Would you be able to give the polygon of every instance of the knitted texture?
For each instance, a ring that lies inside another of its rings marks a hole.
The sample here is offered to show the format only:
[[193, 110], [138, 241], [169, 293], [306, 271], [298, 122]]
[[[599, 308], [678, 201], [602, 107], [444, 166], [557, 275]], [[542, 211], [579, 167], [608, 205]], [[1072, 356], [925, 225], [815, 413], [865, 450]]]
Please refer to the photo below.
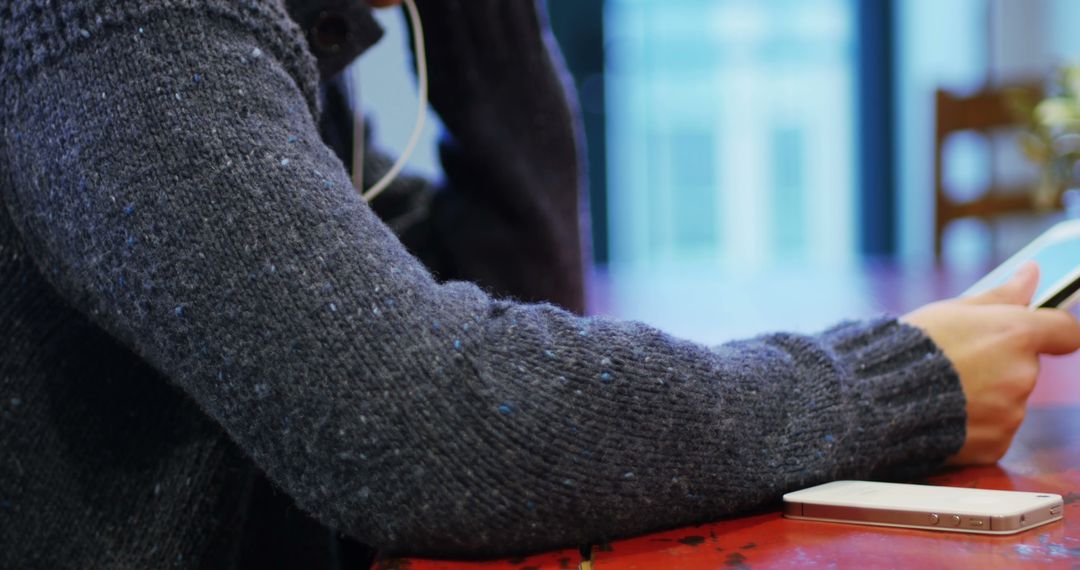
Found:
[[41, 66], [64, 56], [65, 52], [113, 28], [118, 28], [129, 34], [141, 34], [143, 30], [130, 24], [135, 21], [153, 22], [162, 17], [162, 25], [169, 26], [169, 14], [186, 12], [193, 18], [230, 20], [256, 38], [260, 46], [274, 55], [283, 67], [293, 74], [299, 87], [316, 115], [316, 72], [313, 59], [299, 39], [304, 36], [279, 2], [260, 0], [158, 0], [151, 2], [137, 0], [21, 1], [5, 0], [0, 6], [0, 76], [9, 81], [32, 73]]
[[[355, 193], [340, 162], [319, 138], [310, 92], [314, 69], [309, 57], [294, 58], [300, 39], [269, 3], [253, 24], [203, 8], [218, 2], [178, 2], [147, 15], [130, 9], [86, 35], [52, 24], [47, 56], [6, 41], [0, 140], [0, 230], [0, 319], [36, 336], [9, 338], [0, 354], [0, 448], [11, 454], [0, 475], [0, 567], [20, 566], [31, 553], [60, 566], [136, 566], [160, 558], [165, 541], [170, 564], [189, 565], [221, 536], [223, 506], [244, 501], [227, 482], [231, 454], [213, 434], [219, 428], [281, 489], [324, 524], [389, 552], [441, 556], [493, 556], [580, 544], [704, 521], [772, 502], [785, 490], [897, 468], [916, 475], [937, 468], [964, 440], [964, 398], [951, 364], [924, 334], [891, 318], [845, 323], [818, 335], [777, 334], [711, 348], [669, 336], [644, 324], [581, 317], [550, 304], [526, 304], [493, 297], [472, 283], [437, 281]], [[548, 148], [561, 130], [518, 117], [501, 123], [469, 106], [446, 124], [464, 134], [455, 142], [462, 170], [490, 168], [496, 177], [525, 173], [542, 180], [563, 180], [547, 169], [551, 155], [574, 158], [574, 148]], [[88, 450], [49, 435], [63, 430], [123, 436], [126, 424], [91, 412], [116, 409], [113, 395], [130, 403], [129, 412], [159, 417], [158, 429], [142, 433], [146, 448], [115, 449], [105, 437]], [[115, 357], [132, 368], [95, 399], [82, 397], [77, 364]], [[69, 322], [100, 332], [98, 342], [74, 346], [64, 340]], [[62, 474], [11, 467], [40, 464], [46, 455], [72, 471]], [[16, 9], [19, 31], [56, 20]], [[483, 243], [483, 226], [454, 227], [463, 243]], [[60, 14], [98, 3], [72, 0], [47, 7]], [[160, 475], [176, 488], [131, 487]], [[543, 201], [519, 194], [507, 212]], [[509, 156], [475, 154], [501, 142]], [[535, 137], [522, 146], [502, 138], [509, 135]], [[499, 2], [520, 14], [523, 3]], [[115, 480], [89, 475], [104, 470]]]

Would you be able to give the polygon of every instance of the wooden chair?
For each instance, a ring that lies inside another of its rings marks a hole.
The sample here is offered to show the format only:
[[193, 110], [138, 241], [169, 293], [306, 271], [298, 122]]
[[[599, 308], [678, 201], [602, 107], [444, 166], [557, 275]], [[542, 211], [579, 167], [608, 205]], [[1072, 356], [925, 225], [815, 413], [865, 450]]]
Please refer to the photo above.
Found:
[[956, 96], [944, 90], [937, 90], [935, 100], [935, 157], [934, 169], [935, 201], [935, 232], [934, 239], [935, 257], [940, 260], [942, 254], [944, 233], [951, 222], [963, 218], [976, 218], [988, 220], [1004, 215], [1035, 211], [1029, 188], [1001, 187], [991, 171], [990, 184], [986, 191], [973, 200], [965, 201], [956, 201], [947, 193], [944, 181], [944, 145], [951, 135], [964, 131], [975, 131], [985, 135], [999, 129], [1020, 126], [1021, 122], [1013, 112], [1008, 94], [1014, 89], [1025, 90], [1034, 102], [1042, 98], [1043, 89], [1041, 84], [1022, 84], [1008, 87], [988, 88], [968, 96]]

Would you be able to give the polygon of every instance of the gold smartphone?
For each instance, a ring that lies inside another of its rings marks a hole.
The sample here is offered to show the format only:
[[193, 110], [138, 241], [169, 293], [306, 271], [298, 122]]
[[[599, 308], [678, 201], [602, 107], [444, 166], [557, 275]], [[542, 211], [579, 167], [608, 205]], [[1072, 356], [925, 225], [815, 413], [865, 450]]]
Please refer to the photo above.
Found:
[[1063, 501], [1060, 495], [1055, 494], [859, 481], [836, 481], [784, 495], [784, 517], [793, 519], [985, 534], [1012, 534], [1063, 519]]

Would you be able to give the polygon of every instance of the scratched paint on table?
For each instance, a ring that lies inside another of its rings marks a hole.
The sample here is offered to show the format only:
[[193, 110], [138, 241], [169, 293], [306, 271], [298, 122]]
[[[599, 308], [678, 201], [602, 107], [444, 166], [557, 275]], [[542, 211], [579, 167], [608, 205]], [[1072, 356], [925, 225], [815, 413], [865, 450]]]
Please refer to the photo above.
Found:
[[583, 559], [580, 551], [576, 549], [567, 549], [537, 555], [482, 562], [448, 561], [421, 559], [389, 559], [376, 562], [371, 570], [576, 570]]
[[[1063, 567], [1071, 567], [1080, 562], [1080, 539], [1068, 536], [1065, 524], [1057, 523], [1013, 537], [962, 535], [900, 529], [872, 528], [849, 525], [785, 520], [777, 513], [770, 513], [630, 540], [613, 543], [608, 551], [593, 551], [593, 570], [640, 570], [656, 568], [714, 569], [718, 568], [823, 567], [895, 568], [900, 560], [902, 567], [1021, 567], [1031, 564], [1059, 564]], [[1072, 517], [1080, 520], [1080, 512], [1076, 512]]]

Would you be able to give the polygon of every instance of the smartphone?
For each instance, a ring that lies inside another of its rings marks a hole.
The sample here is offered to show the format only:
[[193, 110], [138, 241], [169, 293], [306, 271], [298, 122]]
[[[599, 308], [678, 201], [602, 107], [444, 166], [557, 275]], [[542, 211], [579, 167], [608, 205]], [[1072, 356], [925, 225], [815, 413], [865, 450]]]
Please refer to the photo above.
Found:
[[1041, 274], [1040, 281], [1031, 306], [1035, 308], [1051, 308], [1068, 309], [1080, 299], [1080, 220], [1070, 220], [1055, 225], [1014, 256], [1006, 261], [969, 289], [963, 296], [975, 295], [998, 286], [1008, 281], [1025, 262], [1033, 259], [1040, 266]]
[[1061, 495], [1053, 494], [861, 481], [836, 481], [784, 495], [784, 517], [794, 519], [985, 534], [1012, 534], [1063, 519], [1063, 501]]

